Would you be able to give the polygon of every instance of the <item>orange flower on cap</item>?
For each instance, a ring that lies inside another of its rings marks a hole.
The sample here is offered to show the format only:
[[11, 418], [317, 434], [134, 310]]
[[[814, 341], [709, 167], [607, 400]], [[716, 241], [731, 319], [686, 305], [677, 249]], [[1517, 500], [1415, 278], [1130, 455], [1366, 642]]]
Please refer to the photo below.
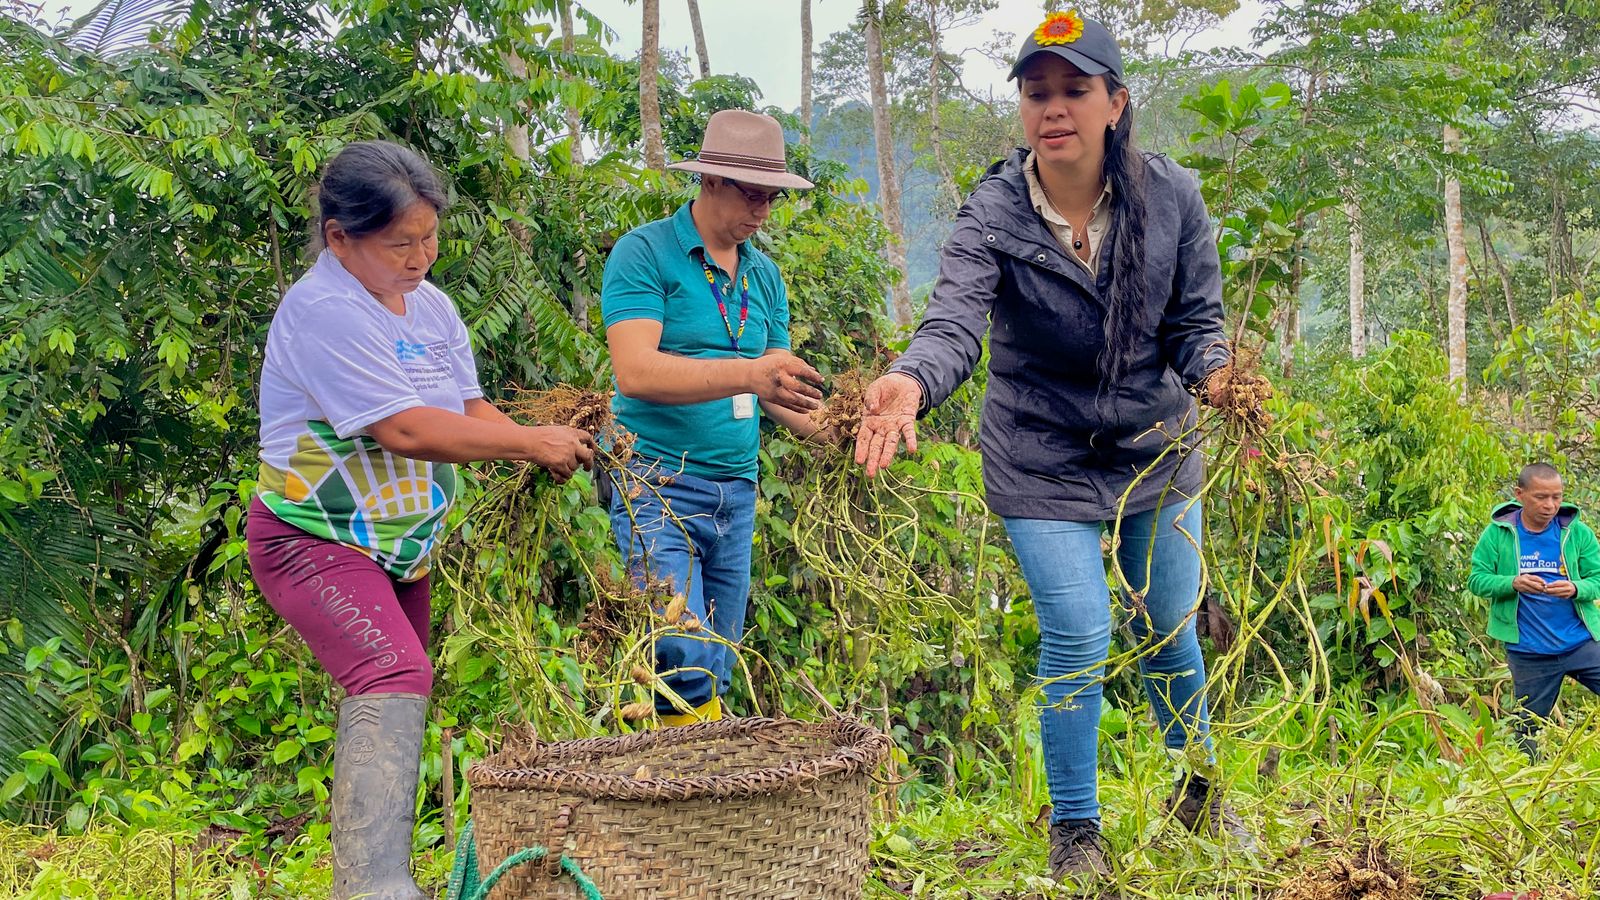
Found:
[[1033, 34], [1036, 45], [1043, 46], [1069, 44], [1079, 39], [1084, 33], [1084, 21], [1076, 11], [1050, 13]]

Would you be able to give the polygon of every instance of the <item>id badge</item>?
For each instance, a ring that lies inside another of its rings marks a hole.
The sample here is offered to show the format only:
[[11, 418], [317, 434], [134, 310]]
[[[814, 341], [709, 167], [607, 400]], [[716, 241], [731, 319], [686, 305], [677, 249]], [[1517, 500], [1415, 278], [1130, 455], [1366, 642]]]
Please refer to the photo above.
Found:
[[733, 415], [734, 419], [748, 419], [754, 417], [756, 408], [755, 395], [750, 393], [743, 393], [732, 396]]

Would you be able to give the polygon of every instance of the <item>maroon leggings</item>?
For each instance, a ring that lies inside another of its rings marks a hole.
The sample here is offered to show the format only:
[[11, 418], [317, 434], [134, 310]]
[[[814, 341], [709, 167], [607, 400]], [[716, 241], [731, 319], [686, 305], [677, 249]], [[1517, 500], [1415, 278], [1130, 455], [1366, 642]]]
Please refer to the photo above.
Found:
[[279, 519], [257, 498], [250, 506], [246, 527], [249, 560], [256, 583], [272, 608], [302, 636], [316, 657], [349, 696], [377, 693], [409, 693], [430, 695], [433, 677], [427, 647], [430, 624], [430, 593], [428, 577], [410, 583], [395, 580], [367, 555], [344, 545], [312, 535]]

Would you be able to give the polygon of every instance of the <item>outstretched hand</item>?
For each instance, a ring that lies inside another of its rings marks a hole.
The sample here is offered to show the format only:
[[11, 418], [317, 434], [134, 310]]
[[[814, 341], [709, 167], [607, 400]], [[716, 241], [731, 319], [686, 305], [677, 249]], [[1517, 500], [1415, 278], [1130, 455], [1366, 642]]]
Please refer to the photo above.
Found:
[[891, 465], [903, 437], [909, 453], [916, 453], [916, 417], [922, 403], [922, 387], [916, 379], [901, 373], [890, 373], [875, 379], [864, 394], [862, 419], [856, 438], [855, 462], [866, 467], [866, 473], [869, 478]]

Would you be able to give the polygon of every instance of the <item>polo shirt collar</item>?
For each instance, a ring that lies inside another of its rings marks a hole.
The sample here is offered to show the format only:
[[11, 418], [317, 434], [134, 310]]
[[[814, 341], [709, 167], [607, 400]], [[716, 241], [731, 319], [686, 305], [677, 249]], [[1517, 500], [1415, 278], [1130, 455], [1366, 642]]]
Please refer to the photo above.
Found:
[[693, 256], [696, 249], [704, 251], [704, 242], [695, 226], [692, 216], [692, 209], [693, 201], [682, 205], [673, 217], [674, 230], [684, 254]]
[[[692, 200], [679, 208], [672, 218], [675, 233], [683, 253], [699, 264], [703, 259], [716, 265], [705, 252], [705, 245], [692, 217]], [[749, 241], [743, 241], [736, 247], [742, 264], [747, 255], [746, 251]]]

